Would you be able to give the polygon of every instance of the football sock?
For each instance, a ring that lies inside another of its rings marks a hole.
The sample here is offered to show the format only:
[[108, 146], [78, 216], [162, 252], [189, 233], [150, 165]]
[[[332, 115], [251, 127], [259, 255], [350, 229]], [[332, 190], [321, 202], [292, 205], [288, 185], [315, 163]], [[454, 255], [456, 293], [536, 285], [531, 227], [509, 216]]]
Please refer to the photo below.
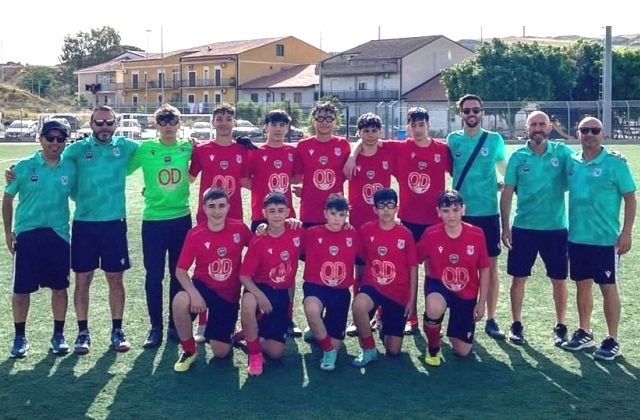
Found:
[[20, 322], [18, 323], [14, 323], [15, 331], [15, 335], [18, 336], [22, 335], [22, 336], [26, 335], [26, 322]]
[[362, 344], [362, 348], [366, 350], [370, 350], [375, 348], [375, 341], [372, 335], [367, 336], [369, 337], [363, 337], [361, 340]]
[[63, 333], [64, 329], [65, 322], [64, 320], [58, 321], [60, 320], [54, 320], [54, 333]]
[[80, 320], [77, 322], [78, 326], [78, 330], [79, 332], [88, 331], [88, 320]]
[[261, 351], [260, 339], [258, 338], [256, 339], [251, 341], [247, 341], [247, 347], [249, 354], [259, 354]]
[[112, 330], [122, 329], [122, 319], [112, 319]]
[[331, 337], [327, 335], [322, 339], [318, 339], [317, 337], [316, 341], [321, 349], [326, 352], [329, 351], [333, 350], [332, 341], [331, 342]]
[[195, 354], [196, 352], [196, 346], [195, 339], [192, 337], [186, 340], [182, 341], [181, 342], [182, 348], [184, 352], [191, 354]]

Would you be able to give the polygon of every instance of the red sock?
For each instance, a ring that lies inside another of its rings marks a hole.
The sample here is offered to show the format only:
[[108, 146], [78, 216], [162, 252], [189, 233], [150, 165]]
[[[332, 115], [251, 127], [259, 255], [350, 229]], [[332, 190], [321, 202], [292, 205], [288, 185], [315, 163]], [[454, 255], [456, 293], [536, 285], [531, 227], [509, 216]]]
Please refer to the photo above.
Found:
[[247, 341], [247, 347], [249, 354], [257, 354], [261, 353], [261, 348], [260, 339], [258, 338], [252, 341]]
[[316, 341], [320, 347], [324, 352], [333, 350], [332, 342], [330, 337], [328, 335], [324, 337], [326, 338], [320, 339], [316, 339]]
[[195, 354], [197, 352], [196, 347], [195, 339], [192, 337], [187, 340], [181, 341], [181, 344], [183, 351], [191, 354]]
[[435, 325], [429, 324], [425, 324], [425, 334], [426, 332], [428, 346], [432, 348], [438, 348], [441, 346], [440, 335], [441, 328], [441, 324]]
[[290, 319], [292, 319], [293, 318], [294, 306], [293, 302], [290, 302], [288, 310], [288, 314]]
[[205, 311], [203, 311], [199, 313], [198, 320], [198, 324], [201, 326], [205, 326], [207, 323], [207, 312]]
[[418, 319], [417, 315], [415, 315], [413, 316], [407, 320], [407, 324], [408, 323], [412, 326], [417, 326], [418, 324]]
[[372, 335], [366, 337], [361, 338], [362, 348], [366, 350], [370, 350], [375, 348], [375, 343], [374, 339]]

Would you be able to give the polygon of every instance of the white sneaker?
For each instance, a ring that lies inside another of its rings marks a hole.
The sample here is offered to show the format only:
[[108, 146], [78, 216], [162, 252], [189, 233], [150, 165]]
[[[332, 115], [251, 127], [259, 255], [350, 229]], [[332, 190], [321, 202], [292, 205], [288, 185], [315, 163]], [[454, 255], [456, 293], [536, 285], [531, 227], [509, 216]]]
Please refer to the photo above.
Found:
[[194, 338], [197, 343], [203, 343], [207, 341], [204, 335], [206, 327], [206, 325], [198, 325], [194, 330]]

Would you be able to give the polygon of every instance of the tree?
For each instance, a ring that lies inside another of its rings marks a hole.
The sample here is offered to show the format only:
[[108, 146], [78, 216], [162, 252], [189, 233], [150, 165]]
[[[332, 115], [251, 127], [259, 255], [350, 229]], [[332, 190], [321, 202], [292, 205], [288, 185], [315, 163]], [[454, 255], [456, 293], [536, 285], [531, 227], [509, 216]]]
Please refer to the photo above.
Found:
[[[336, 96], [322, 96], [318, 101], [318, 103], [327, 102], [331, 102], [336, 107], [337, 111], [335, 126], [338, 127], [338, 131], [340, 132], [340, 127], [342, 123], [343, 117], [342, 113], [343, 105]], [[313, 124], [313, 108], [311, 108], [308, 117], [309, 130], [311, 134], [315, 134], [315, 130]]]
[[36, 95], [43, 97], [48, 93], [53, 80], [52, 71], [50, 68], [39, 66], [31, 66], [33, 67], [28, 67], [24, 75], [18, 83], [18, 87], [24, 90], [27, 90]]
[[571, 90], [571, 95], [570, 100], [577, 101], [593, 101], [599, 99], [600, 85], [600, 77], [602, 69], [602, 61], [604, 49], [603, 44], [592, 41], [579, 40], [564, 48], [564, 52], [576, 63], [576, 68], [577, 72], [575, 81], [575, 85]]

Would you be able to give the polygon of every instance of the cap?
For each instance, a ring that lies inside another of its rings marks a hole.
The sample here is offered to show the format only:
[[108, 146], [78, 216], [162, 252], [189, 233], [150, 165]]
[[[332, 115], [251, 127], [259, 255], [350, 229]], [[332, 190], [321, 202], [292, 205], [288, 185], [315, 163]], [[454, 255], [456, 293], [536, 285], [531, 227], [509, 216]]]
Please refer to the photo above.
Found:
[[67, 129], [67, 128], [64, 124], [59, 121], [53, 120], [49, 121], [46, 121], [43, 125], [41, 130], [41, 134], [44, 135], [53, 130], [58, 130], [62, 132], [65, 136], [68, 136]]

